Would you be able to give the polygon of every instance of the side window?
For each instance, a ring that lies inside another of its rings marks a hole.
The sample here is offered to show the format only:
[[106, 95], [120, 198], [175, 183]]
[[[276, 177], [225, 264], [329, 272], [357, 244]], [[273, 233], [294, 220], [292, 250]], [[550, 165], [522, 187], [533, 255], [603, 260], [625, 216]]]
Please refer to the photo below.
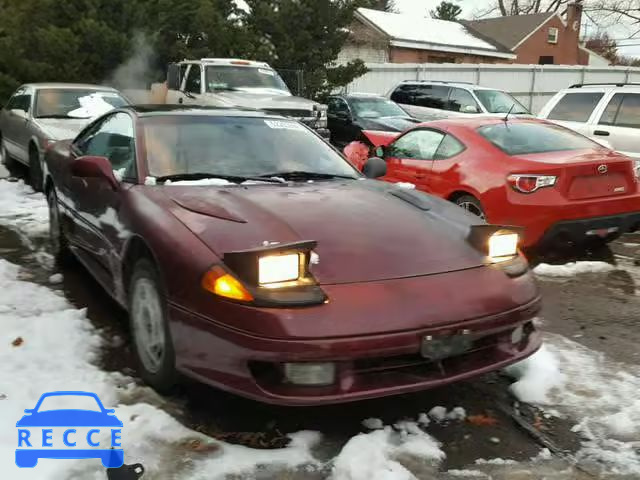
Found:
[[135, 160], [135, 146], [133, 122], [128, 114], [119, 112], [114, 114], [87, 130], [76, 142], [76, 146], [82, 155], [102, 156], [108, 158], [114, 171], [118, 173], [120, 178], [135, 179], [136, 175]]
[[599, 124], [604, 125], [614, 125], [615, 120], [619, 110], [624, 94], [617, 93], [613, 96], [610, 101], [602, 115], [599, 121]]
[[349, 116], [349, 108], [344, 100], [336, 97], [333, 97], [328, 100], [328, 114], [338, 115], [343, 116]]
[[447, 107], [449, 92], [449, 87], [434, 85], [419, 85], [416, 89], [414, 100], [414, 105], [419, 106], [440, 109], [446, 109]]
[[437, 149], [434, 156], [434, 160], [438, 160], [447, 159], [455, 156], [461, 153], [466, 148], [461, 142], [451, 135], [447, 134], [442, 141]]
[[437, 150], [444, 136], [441, 132], [425, 129], [412, 131], [399, 138], [392, 146], [388, 154], [393, 157], [411, 159], [430, 160], [434, 159]]
[[596, 106], [605, 94], [601, 92], [582, 92], [578, 93], [567, 93], [553, 108], [547, 118], [554, 120], [581, 122], [587, 122]]
[[413, 104], [413, 99], [414, 87], [411, 85], [399, 85], [394, 91], [391, 96], [391, 100], [397, 103], [408, 104], [410, 105]]
[[181, 89], [183, 85], [183, 81], [185, 80], [186, 73], [189, 66], [189, 64], [181, 64], [180, 67], [180, 87]]
[[24, 88], [20, 88], [10, 97], [4, 108], [7, 110], [10, 110], [18, 108], [17, 104], [18, 105], [20, 101], [20, 97], [25, 93], [25, 89]]
[[201, 69], [199, 65], [191, 65], [187, 77], [185, 85], [185, 91], [192, 93], [201, 94]]
[[29, 94], [24, 94], [19, 97], [19, 101], [16, 107], [13, 108], [17, 108], [26, 112], [30, 112], [31, 102], [32, 96]]
[[640, 128], [640, 94], [628, 93], [624, 95], [614, 123], [615, 126], [634, 128]]
[[471, 93], [466, 90], [459, 88], [452, 88], [449, 99], [448, 110], [467, 113], [479, 113], [480, 109], [477, 103], [471, 94]]

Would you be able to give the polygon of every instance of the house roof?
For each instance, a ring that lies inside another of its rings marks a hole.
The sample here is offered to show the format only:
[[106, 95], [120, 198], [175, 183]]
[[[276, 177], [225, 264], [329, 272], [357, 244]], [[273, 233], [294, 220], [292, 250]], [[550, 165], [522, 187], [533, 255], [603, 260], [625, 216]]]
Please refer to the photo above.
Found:
[[485, 37], [490, 38], [499, 43], [508, 49], [512, 50], [519, 46], [523, 41], [550, 19], [558, 14], [554, 12], [544, 12], [535, 14], [507, 16], [469, 21], [465, 20], [461, 21], [467, 27]]
[[470, 31], [466, 26], [458, 22], [439, 20], [428, 18], [417, 18], [413, 15], [393, 13], [363, 8], [359, 8], [356, 12], [356, 18], [377, 30], [388, 37], [392, 46], [457, 53], [466, 53], [487, 56], [506, 58], [516, 58], [512, 53], [501, 45], [490, 40], [484, 39]]

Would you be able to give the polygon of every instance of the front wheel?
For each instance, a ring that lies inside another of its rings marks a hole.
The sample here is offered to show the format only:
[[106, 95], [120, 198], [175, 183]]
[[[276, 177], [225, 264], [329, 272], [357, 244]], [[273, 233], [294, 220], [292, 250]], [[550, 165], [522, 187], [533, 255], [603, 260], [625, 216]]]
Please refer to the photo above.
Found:
[[49, 239], [52, 252], [55, 258], [58, 263], [63, 263], [68, 260], [70, 256], [70, 252], [68, 243], [62, 227], [56, 192], [55, 188], [51, 187], [51, 188], [47, 195], [47, 199], [49, 216]]
[[43, 190], [43, 171], [39, 153], [33, 146], [29, 151], [29, 178], [31, 187], [36, 191], [39, 192]]
[[458, 206], [471, 213], [477, 216], [486, 221], [486, 215], [482, 206], [479, 200], [474, 197], [470, 195], [463, 195], [455, 200], [455, 202]]
[[7, 149], [6, 148], [4, 141], [0, 135], [0, 163], [4, 164], [7, 169], [11, 169], [15, 164], [15, 162], [10, 156]]
[[153, 262], [146, 258], [142, 258], [136, 262], [131, 280], [129, 284], [129, 315], [135, 355], [140, 375], [144, 381], [160, 392], [169, 392], [177, 382], [177, 373], [175, 367], [175, 354], [168, 324], [165, 299], [160, 282], [157, 270]]

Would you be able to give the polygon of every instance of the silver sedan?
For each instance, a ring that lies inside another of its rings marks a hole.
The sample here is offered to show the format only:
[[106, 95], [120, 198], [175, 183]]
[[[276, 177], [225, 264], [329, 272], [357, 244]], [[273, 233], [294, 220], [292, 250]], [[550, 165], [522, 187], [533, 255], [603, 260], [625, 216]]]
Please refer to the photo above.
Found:
[[0, 111], [0, 159], [8, 166], [17, 161], [29, 167], [29, 176], [32, 187], [37, 190], [41, 190], [44, 176], [44, 153], [49, 146], [57, 141], [74, 138], [91, 120], [114, 108], [123, 106], [129, 103], [116, 89], [93, 85], [52, 83], [34, 83], [23, 85], [16, 90], [7, 103]]

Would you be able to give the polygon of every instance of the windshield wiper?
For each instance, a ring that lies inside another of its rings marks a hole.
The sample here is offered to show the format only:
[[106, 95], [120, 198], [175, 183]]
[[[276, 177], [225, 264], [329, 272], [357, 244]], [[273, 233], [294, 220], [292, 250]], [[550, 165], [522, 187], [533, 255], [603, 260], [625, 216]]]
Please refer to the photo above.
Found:
[[221, 86], [219, 87], [211, 87], [213, 91], [240, 91], [240, 89], [238, 88], [227, 86]]
[[284, 172], [278, 172], [261, 175], [260, 178], [267, 177], [279, 177], [286, 180], [319, 180], [339, 178], [344, 179], [351, 179], [355, 181], [356, 177], [347, 175], [333, 174], [319, 172], [303, 171], [286, 171]]
[[168, 180], [172, 181], [183, 181], [209, 179], [220, 179], [235, 183], [241, 183], [247, 181], [251, 181], [282, 184], [283, 183], [287, 183], [281, 179], [258, 176], [244, 176], [222, 175], [210, 173], [202, 173], [198, 172], [196, 173], [185, 173], [161, 176], [156, 178], [156, 181], [160, 182], [164, 182]]

